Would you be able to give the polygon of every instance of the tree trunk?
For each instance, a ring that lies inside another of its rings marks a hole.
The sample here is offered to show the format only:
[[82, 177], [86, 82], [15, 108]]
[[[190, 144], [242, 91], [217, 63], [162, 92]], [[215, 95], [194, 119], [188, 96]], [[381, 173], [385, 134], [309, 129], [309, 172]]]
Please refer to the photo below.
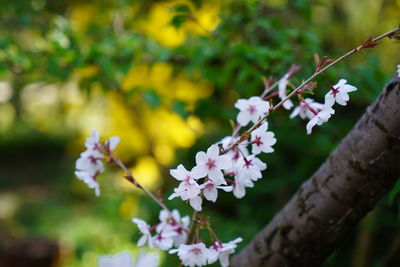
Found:
[[400, 175], [400, 78], [396, 77], [389, 83], [376, 101], [369, 107], [353, 129], [310, 179], [305, 182], [286, 205], [272, 220], [251, 242], [248, 246], [232, 259], [231, 266], [235, 267], [244, 266], [258, 267], [265, 266], [289, 266], [302, 267], [319, 266], [338, 246], [354, 228], [363, 217], [376, 206], [378, 202], [392, 187]]

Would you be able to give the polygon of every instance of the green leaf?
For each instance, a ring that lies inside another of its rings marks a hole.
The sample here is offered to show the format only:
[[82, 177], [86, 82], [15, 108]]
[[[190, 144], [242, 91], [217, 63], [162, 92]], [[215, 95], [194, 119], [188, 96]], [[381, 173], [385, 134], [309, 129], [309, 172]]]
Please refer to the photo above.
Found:
[[153, 108], [154, 108], [160, 105], [161, 101], [160, 98], [156, 92], [149, 90], [143, 92], [143, 97], [146, 103], [147, 103]]
[[179, 13], [191, 13], [190, 7], [188, 5], [184, 4], [179, 4], [181, 5], [177, 5], [172, 8], [173, 11]]
[[181, 101], [174, 101], [172, 105], [172, 110], [182, 117], [183, 118], [187, 118], [188, 114], [186, 111], [185, 107], [185, 103]]

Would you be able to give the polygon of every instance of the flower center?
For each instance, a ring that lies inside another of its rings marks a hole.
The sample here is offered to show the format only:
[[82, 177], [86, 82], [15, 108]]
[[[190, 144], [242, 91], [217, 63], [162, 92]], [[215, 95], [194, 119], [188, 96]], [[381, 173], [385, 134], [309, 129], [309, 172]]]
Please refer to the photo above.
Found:
[[256, 136], [254, 140], [253, 139], [253, 143], [257, 145], [258, 146], [262, 145], [264, 143], [261, 141], [261, 137], [260, 136]]
[[202, 254], [202, 250], [199, 248], [195, 247], [190, 250], [193, 254], [198, 255]]
[[256, 108], [254, 105], [249, 105], [248, 111], [252, 114], [256, 112], [257, 109]]
[[212, 159], [208, 159], [208, 160], [206, 164], [209, 169], [215, 168], [216, 166], [216, 161]]

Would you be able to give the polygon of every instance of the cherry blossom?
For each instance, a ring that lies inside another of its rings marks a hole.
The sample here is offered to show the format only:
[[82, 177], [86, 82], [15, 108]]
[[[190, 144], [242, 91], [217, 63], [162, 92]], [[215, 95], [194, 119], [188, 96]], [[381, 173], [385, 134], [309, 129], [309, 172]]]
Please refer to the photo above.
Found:
[[267, 153], [271, 153], [275, 150], [271, 147], [276, 143], [276, 139], [273, 132], [267, 131], [268, 127], [268, 123], [265, 121], [260, 127], [251, 133], [251, 137], [252, 151], [253, 154], [258, 154], [262, 152]]
[[215, 252], [212, 252], [210, 249], [206, 248], [205, 244], [200, 242], [195, 244], [187, 245], [184, 244], [180, 245], [178, 249], [171, 249], [169, 252], [170, 254], [177, 253], [184, 266], [191, 266], [189, 267], [198, 266], [203, 266], [209, 264], [215, 257]]
[[[278, 92], [279, 96], [282, 100], [286, 98], [287, 96], [287, 95], [286, 91], [290, 75], [291, 74], [287, 73], [279, 80], [278, 85]], [[283, 107], [288, 110], [290, 110], [293, 106], [293, 102], [289, 99], [288, 99], [283, 103]]]
[[261, 178], [262, 178], [262, 174], [261, 171], [265, 170], [268, 166], [254, 155], [249, 155], [249, 156], [243, 159], [243, 164], [242, 169], [240, 169], [238, 173], [245, 175], [250, 177], [251, 180], [256, 181]]
[[89, 188], [95, 190], [95, 195], [98, 196], [100, 195], [100, 191], [99, 184], [96, 180], [98, 173], [92, 174], [88, 172], [84, 171], [75, 171], [75, 174], [79, 180], [81, 180], [88, 185]]
[[245, 188], [247, 187], [251, 188], [255, 185], [254, 184], [250, 177], [244, 172], [239, 172], [235, 177], [235, 179], [232, 190], [235, 197], [239, 199], [243, 198], [245, 196], [246, 192]]
[[107, 153], [105, 154], [108, 155], [114, 150], [120, 141], [119, 137], [112, 137], [106, 140], [103, 147], [100, 143], [100, 136], [98, 132], [93, 129], [90, 137], [86, 138], [85, 145], [87, 149], [86, 151], [82, 152], [76, 162], [76, 169], [75, 174], [79, 180], [81, 180], [87, 184], [89, 188], [94, 189], [96, 196], [100, 196], [100, 190], [98, 182], [96, 180], [97, 176], [104, 171], [104, 165], [103, 161], [105, 156], [103, 153]]
[[237, 243], [241, 242], [243, 239], [239, 237], [234, 240], [227, 243], [222, 243], [219, 241], [214, 242], [214, 243], [210, 249], [211, 251], [215, 251], [216, 253], [212, 255], [218, 259], [219, 259], [220, 263], [222, 267], [228, 267], [229, 265], [229, 255], [234, 253], [237, 246]]
[[178, 246], [182, 244], [186, 241], [187, 233], [190, 222], [189, 216], [184, 216], [186, 217], [181, 218], [178, 210], [175, 209], [171, 212], [165, 210], [161, 210], [159, 216], [160, 222], [156, 228], [157, 233], [165, 232], [166, 233], [173, 233], [172, 237], [174, 246]]
[[100, 267], [156, 267], [159, 265], [159, 261], [158, 254], [154, 253], [146, 253], [142, 250], [139, 254], [134, 264], [131, 254], [127, 251], [124, 251], [117, 254], [111, 256], [107, 255], [103, 255], [99, 257], [98, 263]]
[[146, 253], [143, 251], [141, 251], [138, 256], [136, 261], [134, 265], [134, 267], [155, 267], [159, 266], [159, 259], [158, 254], [154, 253]]
[[225, 191], [231, 191], [230, 188], [230, 186], [218, 186], [210, 180], [201, 185], [202, 191], [203, 189], [203, 194], [206, 199], [210, 201], [215, 202], [218, 196], [218, 189], [221, 189]]
[[325, 105], [329, 105], [331, 106], [336, 102], [340, 105], [344, 106], [347, 105], [347, 101], [349, 100], [349, 95], [347, 93], [352, 92], [357, 90], [357, 88], [353, 86], [347, 84], [347, 80], [343, 79], [340, 79], [338, 83], [336, 85], [332, 86], [331, 91], [328, 92], [325, 96]]
[[201, 151], [196, 154], [196, 166], [192, 169], [192, 173], [194, 178], [202, 178], [208, 175], [209, 179], [213, 181], [217, 185], [226, 184], [223, 174], [221, 169], [226, 169], [230, 168], [232, 164], [228, 156], [224, 155], [219, 156], [219, 150], [218, 146], [214, 144], [209, 147], [206, 153]]
[[168, 250], [172, 248], [173, 244], [173, 237], [177, 235], [175, 234], [177, 233], [168, 231], [169, 232], [161, 232], [156, 235], [152, 238], [152, 243], [154, 247], [162, 250]]
[[85, 145], [87, 149], [92, 150], [97, 149], [100, 145], [100, 135], [97, 131], [93, 129], [91, 132], [91, 133], [90, 137], [86, 138]]
[[170, 174], [175, 178], [180, 181], [182, 181], [178, 187], [174, 189], [174, 193], [168, 198], [170, 200], [176, 197], [180, 197], [184, 201], [189, 200], [190, 205], [196, 210], [201, 211], [201, 205], [202, 201], [199, 195], [201, 191], [199, 184], [195, 181], [194, 176], [194, 168], [191, 172], [187, 171], [183, 165], [180, 165], [175, 169], [170, 170]]
[[133, 263], [133, 260], [131, 255], [128, 251], [124, 251], [119, 253], [112, 256], [100, 256], [98, 263], [100, 267], [132, 267]]
[[300, 102], [299, 106], [297, 106], [289, 116], [291, 119], [299, 115], [301, 119], [307, 119], [305, 118], [312, 119], [314, 116], [315, 115], [311, 112], [309, 107], [311, 107], [313, 109], [318, 110], [322, 109], [323, 105], [323, 104], [316, 102], [313, 99], [309, 98], [305, 98], [304, 100]]
[[312, 119], [308, 122], [306, 126], [307, 134], [311, 134], [312, 130], [312, 128], [316, 125], [321, 125], [329, 120], [329, 119], [335, 112], [332, 108], [331, 106], [324, 105], [322, 109], [318, 111], [316, 111], [316, 113]]
[[396, 66], [398, 67], [396, 68], [398, 68], [397, 71], [397, 76], [400, 77], [400, 64]]
[[137, 244], [138, 246], [142, 246], [147, 243], [150, 248], [151, 248], [155, 247], [153, 246], [152, 237], [150, 231], [150, 226], [144, 221], [138, 218], [133, 218], [132, 221], [133, 222], [136, 224], [137, 224], [139, 230], [142, 234], [141, 238], [139, 239]]
[[250, 121], [254, 123], [256, 123], [260, 117], [267, 113], [269, 110], [270, 106], [268, 102], [267, 101], [263, 101], [260, 97], [254, 96], [247, 99], [240, 99], [235, 103], [235, 107], [239, 109], [240, 111], [238, 115], [237, 114], [237, 119], [238, 123], [242, 126], [247, 126]]

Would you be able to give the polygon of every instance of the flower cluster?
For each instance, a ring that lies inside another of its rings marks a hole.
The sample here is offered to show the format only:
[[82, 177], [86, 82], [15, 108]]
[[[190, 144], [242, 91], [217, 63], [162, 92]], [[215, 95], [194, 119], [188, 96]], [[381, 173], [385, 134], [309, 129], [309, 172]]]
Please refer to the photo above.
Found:
[[[274, 151], [272, 147], [276, 142], [273, 132], [267, 131], [268, 127], [268, 123], [264, 122], [259, 128], [251, 133], [250, 142], [242, 144], [229, 150], [225, 150], [233, 144], [237, 139], [237, 137], [226, 136], [219, 144], [214, 144], [209, 147], [206, 152], [201, 151], [197, 153], [195, 157], [196, 165], [189, 171], [181, 164], [175, 169], [170, 170], [170, 174], [181, 183], [174, 189], [174, 193], [168, 198], [171, 199], [178, 197], [185, 201], [189, 201], [190, 205], [197, 211], [202, 211], [202, 196], [209, 201], [216, 202], [218, 195], [218, 189], [228, 192], [232, 192], [238, 198], [242, 198], [245, 194], [245, 187], [253, 187], [253, 183], [262, 177], [261, 171], [265, 170], [267, 165], [255, 156], [261, 153], [270, 153]], [[238, 123], [242, 126], [247, 125], [250, 121], [255, 123], [263, 116], [268, 113], [270, 107], [268, 102], [264, 101], [259, 97], [252, 97], [249, 99], [239, 99], [235, 105], [240, 111], [237, 117]], [[251, 155], [246, 147], [250, 144], [252, 153]], [[204, 178], [203, 183], [199, 182]]]
[[171, 253], [177, 253], [183, 265], [192, 267], [195, 266], [202, 266], [215, 263], [218, 259], [222, 267], [226, 267], [229, 266], [229, 255], [234, 253], [237, 246], [236, 244], [242, 241], [242, 238], [238, 238], [234, 240], [227, 243], [223, 243], [219, 241], [215, 241], [211, 247], [207, 248], [204, 243], [201, 242], [189, 245], [182, 244], [178, 249], [173, 249], [168, 252]]
[[299, 106], [295, 108], [289, 118], [293, 118], [298, 115], [303, 119], [310, 119], [306, 126], [307, 134], [311, 134], [312, 128], [316, 125], [321, 125], [329, 120], [331, 116], [335, 113], [333, 106], [336, 103], [343, 106], [347, 105], [347, 101], [349, 101], [349, 97], [348, 93], [358, 90], [353, 86], [347, 84], [347, 80], [341, 79], [336, 85], [332, 86], [330, 91], [325, 95], [325, 103], [323, 104], [316, 102], [312, 98], [301, 99]]
[[124, 251], [117, 254], [111, 256], [105, 255], [99, 257], [98, 263], [99, 267], [155, 267], [159, 266], [159, 261], [158, 254], [154, 253], [146, 253], [142, 250], [134, 263], [134, 261], [131, 255], [128, 251]]
[[96, 196], [100, 195], [99, 185], [96, 179], [98, 175], [104, 171], [104, 165], [103, 161], [105, 156], [109, 156], [116, 147], [120, 141], [119, 137], [112, 137], [108, 139], [102, 145], [100, 142], [100, 136], [98, 132], [92, 129], [91, 136], [87, 138], [85, 143], [86, 151], [82, 152], [80, 156], [76, 162], [76, 169], [75, 174], [77, 178], [81, 180], [87, 184], [89, 188], [94, 189]]
[[[151, 248], [155, 248], [163, 250], [168, 250], [173, 247], [177, 247], [186, 242], [188, 229], [190, 222], [189, 216], [182, 217], [181, 219], [179, 211], [175, 210], [171, 212], [165, 210], [161, 210], [159, 217], [160, 222], [153, 226], [148, 225], [145, 221], [137, 218], [133, 218], [132, 220], [137, 226], [142, 235], [138, 242], [138, 246], [142, 246], [146, 244]], [[151, 231], [155, 231], [155, 235], [152, 235]]]

